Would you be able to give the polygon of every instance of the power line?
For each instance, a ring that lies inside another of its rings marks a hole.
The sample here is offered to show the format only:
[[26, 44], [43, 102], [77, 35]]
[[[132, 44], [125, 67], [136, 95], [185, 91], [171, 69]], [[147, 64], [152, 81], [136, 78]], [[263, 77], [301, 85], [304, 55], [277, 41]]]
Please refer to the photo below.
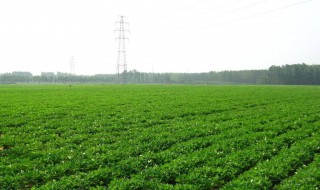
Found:
[[[151, 23], [149, 24], [156, 23], [153, 21], [158, 20], [162, 20], [164, 18], [170, 17], [174, 15], [176, 15], [184, 11], [190, 7], [193, 7], [198, 5], [201, 4], [205, 3], [205, 1], [203, 0], [201, 1], [197, 1], [193, 3], [187, 5], [180, 8], [176, 9], [172, 12], [168, 14], [167, 13], [164, 17], [163, 15], [161, 16], [154, 17], [148, 20], [147, 23]], [[172, 4], [168, 4], [167, 7], [171, 5]], [[237, 1], [241, 1], [243, 0], [239, 0]]]
[[[254, 14], [247, 16], [242, 17], [219, 23], [210, 25], [211, 26], [219, 26], [232, 23], [243, 20], [259, 16], [266, 14], [267, 14], [278, 11], [289, 8], [293, 7], [310, 2], [311, 0], [303, 0], [305, 1], [295, 2], [297, 3], [288, 4], [283, 6], [268, 10]], [[179, 35], [192, 32], [192, 31], [196, 31], [204, 29], [206, 27], [199, 27], [194, 29], [182, 32], [180, 32], [173, 34], [171, 33], [166, 36], [168, 36]], [[265, 1], [267, 0], [262, 0]], [[164, 33], [159, 33], [162, 34]]]
[[[161, 12], [162, 14], [163, 10], [167, 10], [167, 7], [168, 9], [171, 5], [172, 6], [172, 2], [174, 2], [174, 3], [178, 1], [176, 0], [172, 0], [170, 1], [171, 3], [164, 3], [158, 6], [154, 9], [147, 10], [147, 14], [150, 13], [154, 14], [157, 13]], [[145, 22], [149, 23], [154, 22], [152, 21], [156, 19], [160, 17], [159, 16], [155, 16], [151, 18], [147, 18], [149, 19]], [[145, 18], [144, 16], [143, 18]]]
[[[261, 1], [251, 3], [247, 5], [242, 6], [238, 8], [233, 9], [229, 11], [227, 11], [220, 13], [216, 14], [212, 16], [200, 19], [197, 20], [193, 22], [189, 22], [183, 25], [177, 26], [177, 24], [175, 24], [176, 27], [169, 29], [171, 30], [180, 29], [185, 26], [196, 25], [197, 25], [211, 19], [216, 18], [233, 13], [253, 7], [266, 2], [270, 0], [259, 0]], [[223, 9], [232, 5], [237, 4], [241, 2], [243, 2], [243, 0], [239, 0], [234, 3], [230, 3], [224, 6], [223, 6], [216, 8], [217, 9]], [[204, 14], [209, 13], [216, 9], [211, 9], [211, 10], [205, 12]], [[153, 33], [156, 34], [163, 34], [163, 32], [159, 31], [161, 32]], [[186, 17], [183, 19], [187, 20]], [[167, 29], [166, 31], [168, 31]]]
[[236, 21], [245, 19], [253, 17], [262, 15], [267, 14], [269, 13], [278, 11], [284, 9], [289, 8], [303, 4], [307, 3], [313, 0], [304, 0], [306, 1], [302, 1], [295, 3], [287, 5], [273, 9], [258, 13], [245, 17], [233, 20], [231, 21]]
[[303, 4], [307, 3], [313, 0], [304, 0], [306, 1], [302, 1], [295, 3], [289, 4], [284, 6], [272, 9], [258, 13], [251, 15], [235, 19], [229, 21], [223, 22], [220, 23], [215, 25], [216, 26], [228, 24], [239, 21], [251, 18], [258, 16], [260, 16], [266, 14], [267, 14], [278, 11], [289, 8]]
[[[178, 15], [182, 13], [180, 12], [186, 11], [188, 7], [193, 7], [193, 8], [197, 5], [199, 5], [205, 3], [204, 1], [197, 1], [196, 3], [190, 4], [181, 8], [174, 12], [165, 16], [160, 17], [163, 18], [161, 19], [166, 18], [174, 15]], [[201, 15], [204, 15], [208, 13], [212, 13], [215, 10], [221, 10], [231, 6], [237, 5], [239, 3], [243, 2], [243, 0], [236, 0], [236, 2], [230, 2], [226, 4], [213, 8], [215, 9], [210, 9], [210, 10], [203, 13], [203, 11]], [[180, 28], [181, 28], [181, 24], [177, 27], [177, 23], [181, 23], [180, 21], [178, 22], [174, 22], [168, 23], [166, 22], [165, 26], [167, 27], [171, 25], [176, 26], [176, 28]], [[158, 27], [157, 29], [157, 33], [162, 33], [161, 30], [160, 31]], [[155, 23], [157, 23], [153, 21], [155, 20], [150, 20], [150, 24]], [[183, 17], [184, 20], [188, 20], [188, 18], [187, 17]], [[191, 15], [190, 18], [194, 18], [194, 15]], [[166, 31], [166, 29], [162, 27], [161, 29]], [[153, 28], [149, 28], [148, 30], [152, 29]], [[186, 25], [185, 23], [182, 27]], [[189, 25], [190, 25], [190, 23], [186, 24]], [[195, 22], [198, 23], [198, 22], [199, 21]], [[266, 0], [262, 0], [264, 1]], [[178, 11], [179, 10], [181, 11]]]

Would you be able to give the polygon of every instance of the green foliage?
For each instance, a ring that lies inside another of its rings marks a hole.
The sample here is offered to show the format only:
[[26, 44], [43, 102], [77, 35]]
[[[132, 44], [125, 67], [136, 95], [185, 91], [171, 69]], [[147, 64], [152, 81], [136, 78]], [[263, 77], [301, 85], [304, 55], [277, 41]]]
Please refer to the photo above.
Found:
[[[133, 70], [126, 72], [127, 84], [276, 84], [299, 85], [320, 85], [320, 65], [308, 65], [304, 64], [298, 64], [279, 66], [272, 66], [267, 70], [252, 70], [230, 71], [212, 72], [214, 71], [203, 73], [146, 73]], [[116, 82], [117, 74], [99, 74], [91, 76], [81, 75], [74, 75], [60, 72], [56, 73], [51, 72], [47, 73], [43, 73], [39, 76], [32, 76], [32, 74], [28, 72], [13, 72], [11, 73], [0, 74], [0, 83], [4, 84], [27, 83], [59, 83], [63, 84], [68, 83], [107, 83], [111, 84]]]
[[0, 189], [175, 189], [319, 189], [320, 118], [319, 86], [181, 86], [177, 85], [151, 86], [75, 85], [2, 85], [0, 91]]

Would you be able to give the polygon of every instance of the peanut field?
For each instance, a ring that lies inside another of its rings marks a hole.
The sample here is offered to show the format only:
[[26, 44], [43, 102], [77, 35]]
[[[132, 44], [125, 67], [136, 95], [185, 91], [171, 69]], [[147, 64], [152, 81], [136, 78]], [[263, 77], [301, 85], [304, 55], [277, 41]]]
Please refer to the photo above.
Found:
[[193, 189], [320, 189], [320, 86], [252, 86], [238, 85], [231, 86], [167, 85], [0, 85], [0, 189], [156, 189]]

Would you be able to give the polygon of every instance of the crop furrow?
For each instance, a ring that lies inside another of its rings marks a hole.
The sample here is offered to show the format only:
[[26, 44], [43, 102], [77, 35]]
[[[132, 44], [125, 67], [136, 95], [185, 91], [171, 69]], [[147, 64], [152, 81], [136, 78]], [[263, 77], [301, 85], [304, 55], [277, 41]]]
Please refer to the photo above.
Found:
[[[202, 165], [206, 166], [206, 159], [211, 160], [215, 161], [215, 157], [220, 160], [223, 160], [225, 156], [228, 156], [228, 153], [220, 155], [219, 156], [219, 152], [213, 152], [216, 154], [208, 154], [211, 156], [207, 156], [208, 152], [206, 148], [205, 150], [193, 153], [193, 157], [190, 155], [186, 155], [186, 157], [182, 157], [170, 164], [166, 164], [162, 166], [160, 165], [155, 166], [155, 169], [151, 168], [147, 170], [144, 170], [143, 175], [146, 181], [152, 180], [153, 179], [157, 179], [161, 181], [159, 182], [166, 183], [173, 183], [173, 184], [177, 183], [175, 178], [178, 177], [186, 172], [191, 168], [196, 167]], [[278, 148], [273, 152], [271, 151], [272, 155], [274, 155], [278, 152], [281, 147], [285, 147], [292, 142], [288, 141], [281, 143], [277, 145], [277, 141], [272, 143], [266, 143], [266, 147], [264, 149], [260, 150], [260, 145], [252, 148], [256, 149], [243, 150], [242, 157], [246, 155], [252, 155], [256, 151], [261, 151], [262, 158], [267, 157], [266, 153], [268, 153], [269, 149], [273, 147]], [[299, 132], [295, 130], [289, 134], [281, 136], [282, 140], [286, 139], [289, 135]], [[306, 133], [303, 133], [298, 135], [296, 140], [300, 138], [303, 138]], [[122, 180], [114, 183], [117, 184], [122, 183], [126, 183], [126, 180]], [[189, 181], [197, 181], [198, 176]], [[220, 150], [227, 152], [227, 150], [221, 147]], [[211, 149], [216, 151], [220, 149], [216, 147], [216, 149]], [[212, 165], [213, 168], [217, 167], [217, 165]], [[239, 163], [238, 167], [241, 167], [241, 164]], [[230, 165], [231, 168], [236, 166]], [[237, 150], [241, 150], [240, 146]], [[245, 158], [240, 161], [245, 161]], [[224, 162], [219, 162], [222, 163], [222, 167]], [[293, 141], [296, 139], [290, 139]], [[248, 164], [247, 167], [251, 167]], [[228, 147], [231, 149], [233, 147]], [[238, 158], [233, 159], [237, 160]], [[181, 183], [181, 181], [177, 182]]]
[[258, 189], [265, 188], [269, 189], [273, 187], [282, 181], [290, 172], [294, 171], [313, 158], [315, 154], [320, 152], [320, 135], [318, 131], [311, 136], [305, 139], [297, 142], [292, 147], [281, 150], [278, 155], [273, 157], [269, 160], [260, 163], [255, 167], [239, 176], [240, 177], [232, 181], [222, 189], [239, 188], [243, 188]]
[[284, 189], [288, 190], [295, 189], [319, 189], [320, 187], [320, 178], [319, 180], [320, 174], [320, 169], [319, 171], [320, 165], [320, 155], [319, 153], [314, 156], [313, 162], [307, 165], [305, 164], [293, 173], [295, 174], [281, 181], [281, 183], [273, 187], [275, 189]]

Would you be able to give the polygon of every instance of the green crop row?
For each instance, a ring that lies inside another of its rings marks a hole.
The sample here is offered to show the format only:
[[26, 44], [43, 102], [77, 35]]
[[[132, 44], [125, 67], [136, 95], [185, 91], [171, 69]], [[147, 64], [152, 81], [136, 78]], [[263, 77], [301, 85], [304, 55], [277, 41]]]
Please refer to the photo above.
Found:
[[275, 185], [275, 189], [285, 189], [289, 190], [294, 189], [320, 189], [320, 155], [319, 153], [315, 155], [313, 162], [312, 162], [308, 165], [303, 165], [300, 169], [295, 172], [293, 176], [286, 179], [276, 186]]
[[[207, 189], [225, 187], [237, 183], [254, 168], [263, 164], [284, 157], [283, 152], [291, 150], [301, 142], [306, 142], [305, 151], [311, 150], [307, 142], [313, 143], [318, 134], [318, 128], [320, 117], [319, 87], [295, 86], [290, 87], [280, 86], [137, 86], [75, 85], [71, 87], [62, 85], [20, 85], [0, 87], [0, 189], [117, 189]], [[297, 185], [298, 179], [294, 173], [305, 176], [302, 171], [311, 167], [316, 160], [317, 151], [311, 151], [306, 160], [300, 157], [284, 160], [290, 167], [277, 178], [270, 174], [271, 186], [261, 185], [260, 188], [282, 188], [286, 184]], [[288, 165], [278, 165], [279, 171]], [[311, 162], [306, 168], [300, 168], [302, 163], [306, 165]], [[310, 175], [313, 180], [317, 177]]]
[[[145, 154], [140, 155], [137, 157], [133, 157], [125, 160], [123, 156], [123, 161], [116, 163], [123, 166], [118, 173], [122, 174], [122, 177], [127, 175], [129, 176], [134, 173], [141, 170], [154, 165], [159, 165], [163, 164], [168, 161], [178, 157], [179, 155], [194, 151], [198, 149], [203, 149], [217, 141], [222, 144], [228, 144], [228, 141], [232, 143], [231, 134], [234, 134], [235, 141], [233, 144], [235, 149], [239, 148], [240, 146], [239, 142], [246, 141], [247, 137], [246, 135], [243, 139], [237, 137], [241, 134], [247, 134], [249, 131], [245, 128], [239, 128], [236, 130], [234, 129], [230, 131], [231, 133], [224, 134], [218, 135], [214, 135], [206, 137], [195, 137], [191, 139], [184, 145], [184, 143], [179, 143], [166, 151], [161, 152], [157, 155], [155, 151], [150, 151]], [[279, 129], [273, 133], [269, 132], [266, 134], [259, 134], [260, 137], [254, 137], [261, 139], [268, 137], [269, 138], [274, 134], [279, 133], [283, 128]], [[57, 183], [67, 183], [67, 181], [73, 182], [67, 178]], [[162, 142], [154, 139], [154, 141], [149, 141], [149, 144]], [[252, 139], [252, 142], [256, 142], [256, 139]], [[176, 139], [173, 134], [172, 140]], [[223, 128], [225, 132], [229, 131]], [[221, 137], [218, 139], [214, 137]], [[196, 142], [198, 144], [193, 144]], [[120, 175], [116, 177], [121, 177]], [[202, 151], [205, 152], [206, 150]], [[248, 145], [250, 144], [246, 143]]]
[[[209, 189], [212, 187], [219, 187], [229, 181], [237, 175], [258, 162], [270, 158], [275, 155], [283, 148], [285, 148], [296, 141], [304, 138], [312, 134], [318, 128], [315, 126], [307, 130], [294, 130], [268, 141], [263, 138], [261, 138], [260, 142], [254, 139], [254, 145], [247, 148], [241, 148], [238, 144], [237, 152], [231, 153], [227, 152], [234, 148], [228, 142], [224, 148], [214, 149], [196, 152], [191, 155], [187, 155], [176, 160], [172, 163], [149, 169], [144, 171], [136, 177], [132, 177], [129, 181], [125, 180], [114, 181], [111, 185], [112, 188], [117, 189], [117, 184], [124, 188], [126, 183], [127, 185], [132, 187], [136, 182], [136, 185], [143, 185], [136, 188], [139, 189], [149, 189], [161, 183], [193, 185], [192, 189]], [[244, 140], [250, 136], [249, 135], [237, 140], [251, 144], [251, 142]], [[266, 137], [264, 133], [261, 137]], [[154, 183], [150, 182], [154, 179]]]
[[283, 180], [286, 179], [289, 174], [295, 171], [313, 158], [316, 153], [320, 153], [320, 134], [316, 133], [306, 139], [295, 144], [291, 147], [283, 150], [276, 156], [270, 159], [263, 162], [258, 163], [254, 168], [248, 171], [243, 174], [238, 178], [234, 180], [230, 183], [226, 185], [223, 189], [259, 189], [264, 188], [268, 189], [272, 188]]

